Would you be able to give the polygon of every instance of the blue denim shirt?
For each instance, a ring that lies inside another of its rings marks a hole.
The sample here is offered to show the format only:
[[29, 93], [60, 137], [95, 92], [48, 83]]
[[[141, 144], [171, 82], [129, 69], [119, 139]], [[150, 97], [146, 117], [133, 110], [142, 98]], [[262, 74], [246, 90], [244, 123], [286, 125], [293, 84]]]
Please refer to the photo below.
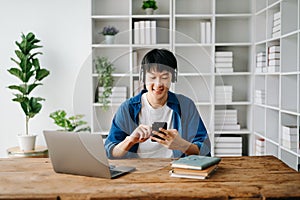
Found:
[[[173, 124], [173, 128], [177, 130], [182, 138], [198, 146], [200, 150], [200, 154], [210, 156], [210, 143], [208, 135], [206, 129], [194, 103], [192, 100], [182, 95], [173, 93], [169, 91], [168, 93], [167, 106], [173, 110], [172, 118]], [[105, 147], [107, 154], [108, 158], [112, 159], [114, 158], [111, 153], [113, 148], [119, 143], [121, 142], [128, 136], [138, 127], [139, 123], [139, 113], [142, 107], [141, 98], [143, 93], [147, 92], [147, 90], [142, 90], [138, 95], [127, 100], [121, 104], [115, 115], [113, 119], [111, 128], [108, 136], [105, 142]], [[137, 152], [139, 144], [137, 143], [131, 148], [127, 154], [125, 154], [124, 158], [133, 158], [138, 157]], [[180, 157], [185, 156], [180, 150], [173, 150], [173, 156], [176, 158]]]

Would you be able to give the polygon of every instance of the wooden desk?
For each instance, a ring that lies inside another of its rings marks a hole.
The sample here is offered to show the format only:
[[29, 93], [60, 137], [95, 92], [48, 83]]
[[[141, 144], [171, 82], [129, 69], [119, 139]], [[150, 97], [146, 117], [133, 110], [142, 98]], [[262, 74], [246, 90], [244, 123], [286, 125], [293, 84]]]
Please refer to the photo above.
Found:
[[290, 199], [300, 199], [300, 174], [287, 166], [277, 158], [270, 156], [263, 157], [239, 157], [223, 158], [216, 173], [209, 179], [202, 180], [171, 178], [168, 173], [170, 169], [169, 159], [148, 159], [116, 160], [112, 161], [113, 164], [118, 164], [136, 166], [137, 171], [115, 179], [105, 179], [62, 174], [58, 174], [53, 171], [51, 164], [47, 158], [6, 159], [0, 159], [0, 199], [28, 199], [32, 198], [45, 199], [156, 199], [260, 199], [277, 199], [281, 198]]

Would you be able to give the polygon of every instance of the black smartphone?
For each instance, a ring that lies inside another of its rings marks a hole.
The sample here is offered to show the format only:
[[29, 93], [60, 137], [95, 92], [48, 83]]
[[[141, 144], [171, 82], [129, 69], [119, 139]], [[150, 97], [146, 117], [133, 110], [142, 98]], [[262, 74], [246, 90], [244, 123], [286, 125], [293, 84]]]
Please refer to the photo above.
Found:
[[[159, 128], [163, 128], [163, 129], [167, 130], [167, 122], [154, 122], [152, 125], [152, 131], [156, 131], [163, 134], [166, 134], [164, 133], [160, 131], [159, 132]], [[152, 133], [151, 134], [152, 136], [160, 139], [165, 140], [159, 136]], [[152, 142], [156, 142], [156, 141], [151, 139]]]

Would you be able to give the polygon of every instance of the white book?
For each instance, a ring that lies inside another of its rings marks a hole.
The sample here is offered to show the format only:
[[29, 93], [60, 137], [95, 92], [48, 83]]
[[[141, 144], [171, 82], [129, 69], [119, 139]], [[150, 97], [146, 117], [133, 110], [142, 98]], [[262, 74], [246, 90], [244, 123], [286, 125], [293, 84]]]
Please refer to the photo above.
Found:
[[281, 31], [277, 31], [277, 32], [272, 33], [272, 38], [276, 38], [281, 36]]
[[273, 26], [276, 26], [281, 24], [281, 19], [279, 18], [273, 21]]
[[140, 35], [140, 44], [145, 44], [145, 21], [139, 21], [139, 25]]
[[267, 68], [266, 67], [262, 67], [262, 72], [265, 73], [267, 72]]
[[224, 68], [228, 67], [232, 67], [231, 68], [233, 67], [233, 63], [231, 62], [223, 62], [221, 63], [217, 62], [216, 64], [215, 62], [215, 67], [218, 68], [226, 67]]
[[269, 53], [280, 52], [280, 46], [270, 46], [268, 49], [268, 51]]
[[217, 56], [219, 57], [215, 57], [215, 62], [218, 63], [232, 63], [233, 61], [233, 57], [221, 57]]
[[242, 154], [222, 154], [218, 153], [220, 154], [215, 154], [215, 156], [220, 157], [229, 157], [242, 156]]
[[257, 62], [265, 62], [266, 60], [266, 56], [265, 55], [263, 56], [257, 56], [256, 59]]
[[232, 57], [233, 56], [233, 52], [231, 51], [216, 51], [215, 54], [216, 57]]
[[279, 72], [280, 68], [279, 66], [268, 66], [268, 69], [267, 69], [269, 73], [272, 73]]
[[297, 126], [295, 125], [282, 125], [282, 133], [293, 135], [296, 135], [297, 133]]
[[280, 53], [279, 52], [275, 52], [273, 53], [269, 53], [268, 58], [269, 60], [274, 59], [280, 59]]
[[256, 73], [261, 73], [262, 71], [262, 67], [256, 67], [255, 70]]
[[224, 110], [218, 109], [214, 111], [216, 115], [217, 114], [225, 114], [223, 115], [231, 114], [236, 115], [237, 114], [237, 110], [235, 109], [226, 109]]
[[219, 143], [215, 143], [215, 147], [220, 148], [242, 148], [242, 143], [223, 143], [217, 142]]
[[261, 146], [259, 147], [264, 147], [265, 145], [265, 140], [261, 139], [256, 139], [256, 147]]
[[280, 66], [280, 60], [278, 59], [271, 59], [270, 61], [269, 59], [269, 64], [267, 65], [272, 66]]
[[140, 29], [139, 31], [140, 27], [140, 23], [137, 21], [135, 22], [134, 23], [134, 44], [140, 44]]
[[207, 22], [205, 23], [206, 27], [206, 35], [205, 33], [206, 39], [206, 43], [210, 44], [211, 42], [211, 22]]
[[266, 66], [266, 62], [263, 62], [261, 61], [256, 63], [256, 67], [265, 67]]
[[238, 143], [242, 142], [242, 137], [215, 137], [215, 142], [224, 142], [222, 143], [226, 142], [233, 143]]
[[138, 73], [139, 69], [138, 64], [138, 60], [137, 62], [138, 58], [138, 57], [137, 53], [138, 55], [137, 51], [133, 51], [132, 56], [133, 54], [133, 64], [132, 68], [133, 66], [132, 72], [134, 73]]
[[255, 94], [265, 95], [265, 90], [255, 90]]
[[149, 20], [144, 22], [145, 24], [145, 44], [151, 44], [151, 24]]
[[205, 28], [206, 30], [206, 26], [205, 22], [201, 21], [203, 22], [200, 22], [200, 43], [202, 43], [202, 44], [206, 43], [206, 32]]
[[255, 55], [257, 56], [265, 56], [267, 54], [264, 52], [260, 52]]
[[288, 141], [292, 142], [296, 142], [297, 140], [297, 134], [282, 134], [282, 139]]
[[220, 85], [222, 86], [218, 85], [216, 86], [215, 87], [215, 91], [221, 91], [232, 92], [233, 88], [233, 86], [229, 85]]
[[260, 104], [265, 104], [265, 99], [259, 98], [255, 98], [255, 103]]
[[215, 148], [215, 153], [220, 154], [242, 154], [242, 148], [230, 148], [232, 149], [224, 148]]
[[291, 141], [282, 140], [282, 147], [283, 145], [286, 149], [287, 148], [291, 150], [295, 150], [293, 151], [297, 150], [297, 142], [289, 142]]
[[219, 73], [232, 73], [234, 71], [232, 67], [223, 67], [221, 68], [216, 68], [216, 72]]
[[275, 13], [274, 13], [273, 17], [273, 21], [277, 20], [281, 18], [281, 12], [280, 11]]
[[277, 32], [281, 30], [281, 25], [280, 24], [272, 27], [272, 31], [273, 33]]
[[241, 128], [240, 129], [240, 124], [233, 124], [227, 125], [229, 124], [226, 124], [222, 125], [215, 125], [215, 130], [240, 130]]
[[157, 43], [156, 38], [156, 21], [154, 20], [152, 21], [151, 22], [151, 26], [150, 24], [151, 28], [151, 44], [156, 44]]
[[181, 178], [197, 179], [205, 179], [206, 177], [207, 176], [195, 175], [186, 174], [182, 174], [174, 173], [171, 169], [170, 173], [169, 171], [170, 177]]

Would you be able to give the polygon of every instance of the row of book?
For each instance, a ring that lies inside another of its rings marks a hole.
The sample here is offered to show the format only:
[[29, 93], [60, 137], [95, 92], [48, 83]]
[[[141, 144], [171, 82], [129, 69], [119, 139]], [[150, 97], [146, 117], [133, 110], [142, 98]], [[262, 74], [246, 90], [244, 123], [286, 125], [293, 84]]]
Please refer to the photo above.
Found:
[[281, 34], [281, 12], [277, 12], [273, 14], [273, 19], [272, 34], [272, 38], [275, 38], [280, 36]]
[[223, 131], [240, 130], [240, 125], [238, 122], [237, 110], [235, 109], [227, 109], [223, 110], [219, 109], [217, 110], [215, 110], [215, 117], [214, 115], [215, 123], [215, 130], [219, 131]]
[[255, 143], [255, 155], [260, 156], [265, 155], [265, 140], [262, 138], [256, 138]]
[[242, 156], [242, 137], [238, 135], [235, 135], [231, 136], [227, 135], [227, 136], [224, 135], [222, 136], [215, 137], [215, 145], [214, 149], [215, 153], [215, 156], [219, 157], [234, 156]]
[[221, 158], [217, 157], [211, 157], [195, 155], [190, 155], [171, 162], [171, 168], [170, 175], [171, 177], [182, 178], [201, 179], [205, 179], [209, 177], [216, 171], [221, 160]]
[[133, 29], [134, 35], [134, 44], [156, 44], [156, 21], [154, 20], [148, 20], [144, 21], [135, 21], [134, 24], [134, 31]]
[[268, 72], [272, 73], [275, 72], [279, 72], [280, 62], [280, 46], [278, 45], [274, 45], [269, 47], [268, 48], [268, 59], [266, 59], [266, 53], [264, 52], [260, 52], [256, 54], [256, 69], [255, 71], [259, 73], [260, 72]]
[[228, 73], [233, 72], [233, 52], [231, 51], [216, 51], [215, 54], [215, 68], [217, 73], [222, 73], [226, 72]]
[[211, 34], [211, 22], [209, 21], [201, 21], [200, 24], [200, 43], [205, 44], [205, 43], [210, 44], [212, 42], [211, 37], [212, 37]]
[[[118, 103], [116, 104], [123, 103], [127, 98], [127, 87], [123, 86], [125, 87], [113, 87], [112, 89], [112, 93], [109, 98], [108, 100], [112, 103]], [[98, 90], [98, 97], [100, 100], [103, 93], [104, 89], [103, 87], [99, 87]]]
[[215, 86], [215, 102], [218, 103], [230, 103], [232, 102], [233, 90], [233, 86], [229, 85], [217, 85], [219, 86]]
[[254, 99], [255, 103], [261, 104], [265, 104], [266, 95], [265, 90], [255, 90], [255, 94]]
[[[297, 126], [295, 125], [282, 125], [281, 130], [282, 128], [282, 139], [281, 137], [282, 146], [290, 150], [297, 152], [297, 149], [299, 148], [300, 150], [300, 147], [299, 147], [297, 147], [297, 142], [298, 138], [297, 131]], [[300, 135], [300, 130], [299, 133]]]

